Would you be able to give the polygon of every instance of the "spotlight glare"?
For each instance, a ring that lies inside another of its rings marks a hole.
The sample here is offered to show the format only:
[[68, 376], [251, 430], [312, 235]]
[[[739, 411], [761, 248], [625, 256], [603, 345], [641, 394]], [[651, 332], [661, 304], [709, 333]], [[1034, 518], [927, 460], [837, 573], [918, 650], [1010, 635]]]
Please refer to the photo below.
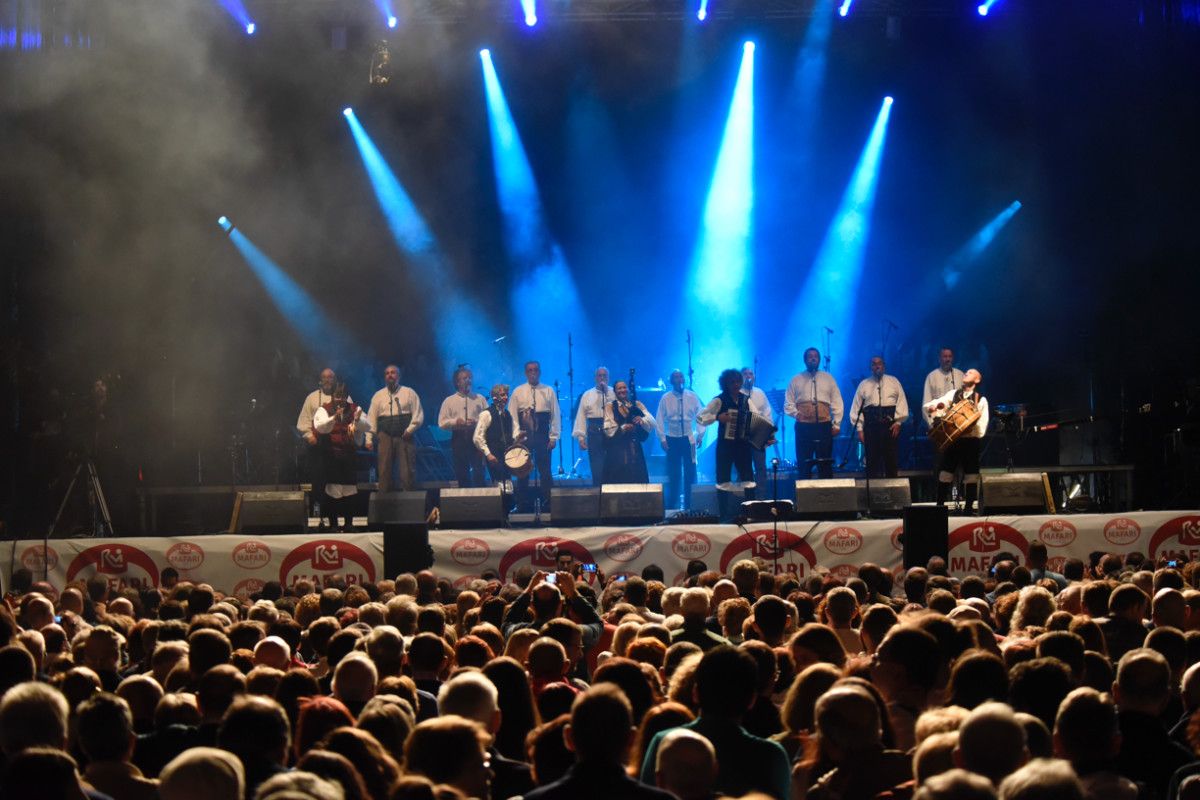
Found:
[[217, 222], [220, 226], [228, 231], [231, 226], [229, 220], [226, 216], [223, 215], [218, 218]]
[[838, 14], [843, 18], [847, 16], [851, 6], [853, 0], [843, 0], [838, 10]]
[[977, 11], [980, 16], [987, 16], [988, 12], [988, 8], [986, 4], [982, 4], [977, 7]]
[[893, 104], [894, 101], [892, 96], [886, 96], [884, 99], [884, 103], [889, 106]]
[[396, 16], [389, 16], [387, 20], [387, 26], [390, 28], [394, 28], [398, 25], [398, 20]]
[[536, 26], [538, 20], [535, 14], [527, 14], [525, 17], [525, 23], [528, 27], [532, 27]]
[[256, 24], [253, 22], [248, 22], [245, 27], [246, 33], [249, 35], [253, 35], [256, 31]]
[[343, 112], [344, 116], [349, 117], [353, 114], [353, 111], [351, 107], [344, 107]]
[[700, 0], [697, 16], [698, 20], [702, 22], [706, 20], [707, 16], [707, 10], [708, 0]]
[[745, 54], [753, 54], [755, 47], [755, 43], [752, 41], [746, 41], [743, 46]]
[[491, 60], [491, 55], [489, 49], [485, 48], [480, 50], [479, 54], [482, 60], [489, 61]]

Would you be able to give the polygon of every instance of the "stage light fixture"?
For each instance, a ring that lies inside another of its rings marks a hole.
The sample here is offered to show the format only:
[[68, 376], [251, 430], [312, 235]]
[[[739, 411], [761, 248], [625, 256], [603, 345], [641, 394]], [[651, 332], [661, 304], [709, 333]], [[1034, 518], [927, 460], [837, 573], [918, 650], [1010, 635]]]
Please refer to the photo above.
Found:
[[233, 226], [229, 219], [223, 215], [218, 218], [217, 222], [227, 233], [231, 231]]
[[387, 20], [387, 26], [393, 29], [397, 27], [398, 21], [397, 17], [393, 16], [389, 16]]
[[707, 7], [708, 3], [707, 0], [700, 0], [700, 3], [697, 15], [698, 20], [702, 22], [706, 20], [707, 16]]
[[844, 0], [838, 9], [839, 16], [844, 17], [848, 15], [852, 2], [852, 0]]
[[537, 24], [538, 20], [536, 4], [536, 0], [521, 0], [521, 4], [524, 14], [524, 22], [527, 27], [533, 27]]
[[249, 35], [254, 35], [256, 31], [256, 24], [253, 22], [248, 22], [245, 27], [246, 33]]
[[984, 0], [976, 9], [979, 16], [984, 17], [988, 16], [992, 8], [997, 2], [999, 0]]
[[354, 113], [351, 107], [345, 107], [343, 110], [343, 114], [348, 118]]

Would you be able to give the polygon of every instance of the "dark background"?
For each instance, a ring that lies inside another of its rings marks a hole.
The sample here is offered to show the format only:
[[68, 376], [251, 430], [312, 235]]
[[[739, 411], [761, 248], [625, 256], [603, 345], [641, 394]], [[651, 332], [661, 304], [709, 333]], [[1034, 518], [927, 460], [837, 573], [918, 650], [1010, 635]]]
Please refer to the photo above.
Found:
[[[891, 372], [902, 378], [914, 406], [941, 343], [958, 347], [960, 366], [981, 365], [992, 403], [1025, 402], [1040, 420], [1104, 417], [1116, 460], [1139, 463], [1139, 505], [1194, 504], [1193, 489], [1172, 480], [1182, 454], [1195, 453], [1200, 127], [1200, 10], [1191, 2], [1001, 0], [985, 21], [969, 2], [858, 3], [848, 19], [834, 21], [817, 117], [798, 119], [790, 99], [810, 2], [775, 20], [757, 3], [712, 4], [713, 16], [701, 27], [689, 12], [649, 19], [579, 18], [545, 7], [539, 27], [527, 29], [504, 7], [411, 19], [387, 33], [372, 2], [247, 3], [260, 31], [248, 38], [216, 1], [0, 2], [0, 34], [17, 29], [17, 43], [0, 50], [0, 226], [4, 311], [3, 515], [14, 528], [41, 524], [71, 448], [57, 421], [86, 408], [93, 379], [109, 376], [126, 476], [153, 485], [227, 481], [229, 435], [255, 435], [286, 466], [296, 412], [325, 359], [308, 351], [214, 222], [225, 213], [355, 337], [358, 349], [331, 360], [363, 403], [380, 384], [383, 364], [396, 360], [434, 417], [455, 363], [434, 349], [429, 312], [388, 232], [340, 110], [351, 104], [432, 227], [465, 292], [507, 331], [512, 272], [502, 243], [478, 50], [490, 46], [534, 170], [552, 231], [562, 246], [603, 352], [576, 355], [576, 392], [585, 387], [595, 358], [652, 384], [678, 363], [681, 347], [661, 341], [676, 314], [744, 39], [756, 40], [755, 267], [744, 300], [754, 308], [754, 353], [769, 361], [818, 342], [777, 342], [885, 93], [895, 99], [853, 330], [836, 336], [833, 368], [848, 402], [888, 319], [901, 323], [886, 347]], [[930, 281], [964, 240], [1015, 198], [1024, 208], [952, 292]], [[498, 350], [493, 363], [476, 363], [476, 387], [517, 377], [524, 358], [541, 357], [564, 384], [565, 331], [556, 320], [541, 354]], [[385, 34], [391, 43], [394, 81], [383, 89], [366, 85], [372, 45]], [[34, 8], [42, 46], [21, 48]], [[761, 374], [760, 385], [783, 388], [790, 374]], [[346, 49], [331, 47], [336, 28], [346, 30]]]

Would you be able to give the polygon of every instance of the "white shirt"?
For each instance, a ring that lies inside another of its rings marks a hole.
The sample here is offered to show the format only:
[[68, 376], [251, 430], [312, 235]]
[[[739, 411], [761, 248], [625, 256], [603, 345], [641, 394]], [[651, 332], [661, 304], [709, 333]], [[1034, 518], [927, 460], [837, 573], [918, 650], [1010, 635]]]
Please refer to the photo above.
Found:
[[858, 386], [851, 410], [851, 416], [856, 422], [856, 430], [862, 430], [862, 409], [872, 407], [895, 407], [894, 423], [902, 423], [907, 419], [909, 411], [905, 394], [899, 380], [886, 373], [877, 381], [873, 376], [865, 379]]
[[595, 387], [589, 389], [583, 393], [574, 423], [572, 434], [582, 444], [586, 443], [588, 419], [603, 419], [605, 406], [616, 399], [614, 389], [606, 385], [602, 394], [600, 389]]
[[684, 388], [680, 394], [672, 390], [662, 396], [654, 416], [656, 423], [658, 437], [665, 448], [667, 438], [687, 438], [690, 443], [694, 444], [703, 437], [705, 428], [697, 422], [697, 418], [702, 406], [700, 399], [692, 390]]
[[439, 428], [446, 430], [456, 430], [455, 423], [461, 420], [477, 421], [482, 410], [486, 409], [490, 403], [480, 394], [474, 394], [466, 395], [456, 392], [444, 400], [439, 410], [438, 421]]
[[332, 395], [317, 389], [310, 393], [305, 399], [300, 410], [296, 425], [296, 430], [302, 437], [312, 431], [314, 415], [318, 408], [328, 402], [332, 402]]
[[520, 412], [530, 408], [534, 413], [549, 412], [551, 427], [549, 438], [550, 442], [555, 442], [559, 439], [561, 432], [561, 416], [557, 396], [553, 387], [539, 383], [536, 387], [527, 383], [516, 387], [510, 394], [508, 409], [518, 423], [520, 419]]
[[835, 379], [827, 372], [818, 370], [815, 374], [805, 371], [792, 378], [786, 391], [784, 410], [785, 414], [794, 418], [798, 417], [798, 408], [805, 404], [811, 404], [815, 396], [816, 402], [828, 404], [830, 410], [831, 423], [835, 427], [840, 427], [844, 410], [843, 399]]
[[924, 383], [922, 406], [922, 412], [924, 420], [927, 426], [931, 423], [931, 415], [925, 407], [932, 401], [948, 392], [952, 392], [963, 385], [964, 372], [954, 367], [948, 372], [944, 372], [939, 367], [928, 374]]
[[[982, 438], [986, 433], [989, 422], [989, 406], [986, 398], [980, 395], [977, 406], [981, 412], [980, 420], [969, 430], [964, 432], [962, 436], [973, 438]], [[951, 390], [923, 405], [924, 414], [931, 415], [938, 405], [943, 403], [942, 413], [949, 408], [956, 390]]]
[[[486, 441], [486, 433], [492, 422], [492, 415], [490, 408], [486, 407], [479, 414], [473, 437], [473, 443], [486, 459], [492, 455]], [[512, 422], [511, 440], [515, 442], [519, 434], [519, 428], [517, 420], [514, 416]], [[503, 458], [503, 453], [495, 455], [498, 458]]]
[[367, 416], [369, 429], [367, 435], [368, 444], [373, 440], [374, 432], [379, 430], [378, 418], [411, 413], [412, 417], [405, 433], [413, 433], [422, 426], [424, 421], [423, 410], [418, 396], [411, 388], [402, 385], [393, 393], [385, 386], [373, 395]]
[[[605, 435], [611, 438], [617, 434], [618, 430], [618, 426], [614, 415], [612, 403], [604, 406], [604, 429]], [[649, 412], [641, 401], [635, 401], [636, 407], [642, 411], [643, 415], [637, 423], [649, 433], [655, 429], [655, 421], [653, 416]]]
[[748, 391], [743, 388], [742, 394], [748, 396], [748, 404], [751, 411], [764, 417], [774, 425], [774, 419], [773, 410], [765, 393], [761, 388], [755, 387]]

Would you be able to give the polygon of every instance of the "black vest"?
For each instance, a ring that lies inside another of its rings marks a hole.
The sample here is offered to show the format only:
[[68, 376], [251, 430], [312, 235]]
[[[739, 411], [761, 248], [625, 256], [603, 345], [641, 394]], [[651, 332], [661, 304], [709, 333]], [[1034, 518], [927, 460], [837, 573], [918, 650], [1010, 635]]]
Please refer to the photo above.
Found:
[[[736, 421], [735, 438], [740, 440], [745, 438], [750, 420], [750, 411], [747, 396], [739, 392], [732, 403], [723, 393], [717, 397], [721, 400], [720, 414], [733, 409], [738, 412]], [[718, 441], [724, 440], [726, 436], [726, 423], [718, 422]]]
[[494, 404], [488, 407], [491, 417], [491, 421], [485, 433], [485, 438], [489, 451], [497, 458], [502, 459], [506, 450], [513, 444], [512, 432], [513, 424], [513, 419], [509, 411]]

